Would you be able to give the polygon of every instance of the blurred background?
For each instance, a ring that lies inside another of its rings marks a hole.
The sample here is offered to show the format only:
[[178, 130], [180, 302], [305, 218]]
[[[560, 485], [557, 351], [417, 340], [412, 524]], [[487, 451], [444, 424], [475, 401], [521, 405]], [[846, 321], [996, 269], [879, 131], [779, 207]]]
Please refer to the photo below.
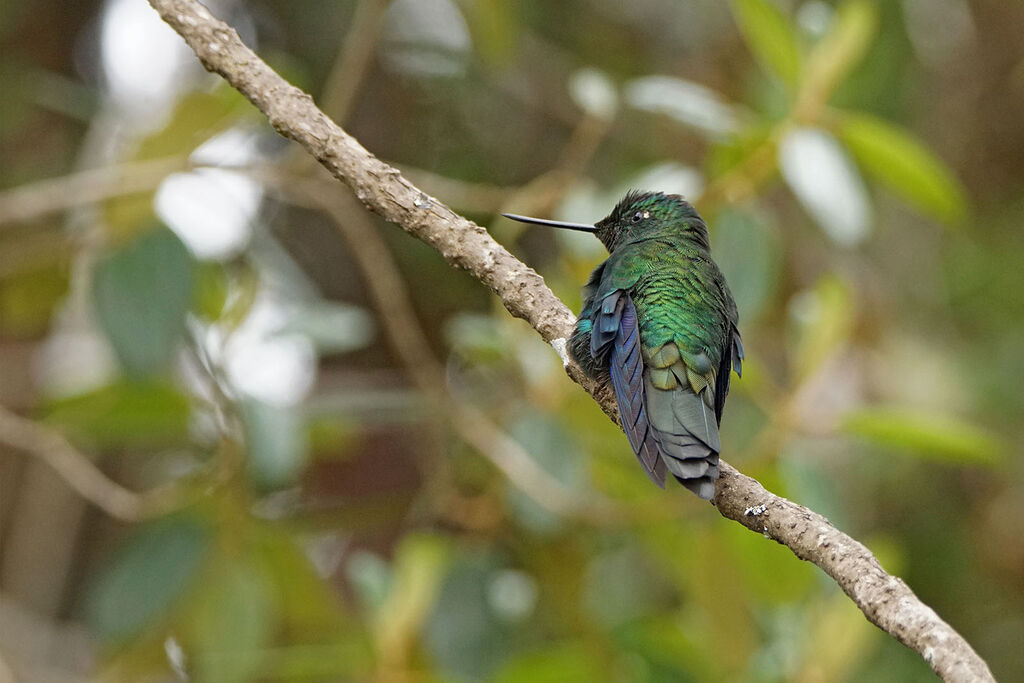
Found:
[[[661, 492], [642, 475], [623, 435], [564, 373], [557, 355], [483, 287], [417, 241], [370, 215], [189, 52], [143, 0], [8, 0], [0, 6], [0, 657], [0, 681], [248, 681], [933, 680], [924, 661], [870, 624], [822, 572], [720, 515], [677, 486]], [[723, 457], [776, 492], [811, 507], [866, 544], [981, 653], [1000, 680], [1024, 680], [1024, 472], [1021, 457], [1024, 363], [1024, 5], [990, 0], [810, 1], [532, 0], [348, 0], [331, 3], [218, 0], [210, 8], [365, 145], [429, 193], [485, 226], [578, 311], [580, 285], [605, 254], [592, 237], [525, 227], [497, 217], [502, 210], [586, 222], [603, 217], [628, 187], [672, 191], [692, 199], [712, 226], [713, 250], [737, 297], [748, 358], [724, 413]]]

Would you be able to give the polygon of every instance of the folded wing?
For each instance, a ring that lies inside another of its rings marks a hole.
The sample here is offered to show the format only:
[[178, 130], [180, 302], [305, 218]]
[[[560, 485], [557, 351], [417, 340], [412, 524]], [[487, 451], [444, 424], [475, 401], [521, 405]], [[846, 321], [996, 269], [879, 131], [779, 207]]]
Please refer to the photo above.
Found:
[[607, 360], [624, 430], [644, 470], [654, 482], [663, 487], [667, 471], [702, 499], [711, 499], [718, 474], [718, 454], [721, 448], [718, 431], [717, 396], [715, 389], [716, 374], [706, 356], [685, 359], [673, 342], [652, 351], [645, 351], [641, 344], [634, 305], [626, 291], [618, 290], [606, 296], [594, 310], [590, 352], [596, 361], [603, 363]]

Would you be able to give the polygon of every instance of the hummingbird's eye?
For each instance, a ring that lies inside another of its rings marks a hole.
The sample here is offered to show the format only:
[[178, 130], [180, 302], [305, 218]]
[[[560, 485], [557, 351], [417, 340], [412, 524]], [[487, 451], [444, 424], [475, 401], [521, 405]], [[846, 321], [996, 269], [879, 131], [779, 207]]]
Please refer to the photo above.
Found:
[[632, 215], [631, 220], [634, 223], [638, 223], [650, 216], [650, 212], [645, 210], [641, 211], [637, 211]]

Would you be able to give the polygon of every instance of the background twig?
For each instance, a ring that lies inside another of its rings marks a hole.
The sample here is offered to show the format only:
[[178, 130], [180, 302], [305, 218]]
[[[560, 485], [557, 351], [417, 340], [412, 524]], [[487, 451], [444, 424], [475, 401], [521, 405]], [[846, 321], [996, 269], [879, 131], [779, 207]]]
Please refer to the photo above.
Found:
[[459, 436], [475, 448], [506, 476], [513, 485], [547, 510], [559, 515], [583, 517], [603, 521], [613, 517], [615, 511], [607, 502], [583, 500], [540, 467], [518, 442], [502, 430], [480, 410], [446, 391], [446, 381], [441, 363], [431, 352], [429, 342], [416, 318], [409, 295], [390, 253], [359, 205], [343, 194], [326, 192], [322, 182], [312, 179], [278, 179], [278, 187], [294, 202], [325, 212], [337, 226], [359, 269], [393, 350], [418, 388], [436, 405], [442, 406]]
[[89, 458], [74, 447], [62, 435], [51, 429], [0, 407], [0, 442], [40, 458], [56, 471], [58, 475], [80, 495], [112, 517], [125, 521], [138, 521], [163, 515], [180, 505], [181, 496], [177, 486], [160, 487], [144, 494], [135, 493], [108, 478]]

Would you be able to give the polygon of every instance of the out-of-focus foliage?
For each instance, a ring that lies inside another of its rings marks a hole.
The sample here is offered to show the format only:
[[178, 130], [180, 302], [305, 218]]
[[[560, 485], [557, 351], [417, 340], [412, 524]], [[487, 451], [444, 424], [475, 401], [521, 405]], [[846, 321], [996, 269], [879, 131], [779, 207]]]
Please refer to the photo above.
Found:
[[[0, 453], [0, 601], [36, 611], [39, 623], [84, 629], [90, 657], [63, 672], [109, 680], [726, 680], [932, 680], [927, 664], [870, 624], [828, 578], [784, 549], [720, 517], [677, 486], [661, 492], [644, 478], [623, 436], [565, 375], [557, 356], [486, 291], [423, 245], [370, 218], [364, 239], [382, 240], [397, 262], [448, 394], [482, 412], [568, 496], [612, 507], [614, 515], [560, 515], [529, 485], [515, 485], [463, 438], [446, 407], [419, 394], [382, 320], [394, 311], [378, 305], [330, 216], [288, 195], [286, 180], [316, 175], [302, 153], [280, 139], [242, 97], [202, 69], [142, 0], [50, 4], [10, 0], [0, 8], [0, 203], [23, 185], [92, 168], [116, 166], [133, 193], [96, 180], [84, 197], [74, 178], [50, 188], [46, 200], [71, 209], [0, 224], [0, 403], [58, 430], [113, 478], [137, 490], [169, 484], [179, 509], [127, 529], [53, 495], [15, 454]], [[320, 3], [212, 2], [280, 73], [307, 90], [372, 152], [400, 166], [425, 190], [475, 219], [540, 272], [570, 307], [603, 251], [591, 237], [512, 225], [499, 212], [543, 213], [574, 221], [598, 220], [629, 187], [682, 192], [711, 224], [713, 248], [739, 304], [747, 361], [729, 399], [722, 428], [725, 458], [778, 493], [809, 505], [861, 540], [973, 644], [1001, 680], [1024, 679], [1019, 649], [1024, 632], [1023, 292], [1024, 82], [1024, 9], [974, 0], [822, 1], [397, 0]], [[34, 664], [0, 640], [0, 657], [20, 673]], [[70, 549], [39, 567], [40, 549]]]

